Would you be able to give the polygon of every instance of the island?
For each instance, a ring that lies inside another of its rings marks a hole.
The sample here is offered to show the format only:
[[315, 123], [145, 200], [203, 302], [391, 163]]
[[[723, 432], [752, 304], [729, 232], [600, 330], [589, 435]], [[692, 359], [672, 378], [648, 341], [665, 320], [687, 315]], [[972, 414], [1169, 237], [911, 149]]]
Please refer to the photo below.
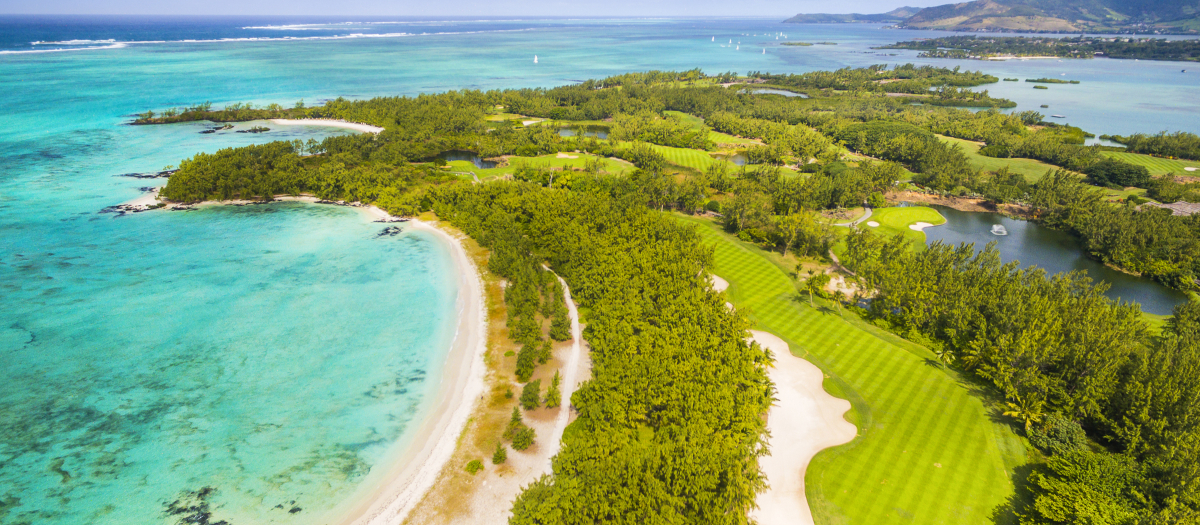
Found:
[[[1022, 516], [1020, 523], [1058, 523], [1076, 516], [1150, 520], [1199, 513], [1200, 428], [1186, 421], [1200, 406], [1200, 301], [1182, 303], [1169, 318], [1152, 318], [1079, 273], [1052, 275], [1003, 262], [996, 248], [926, 244], [926, 231], [947, 221], [930, 203], [998, 210], [1074, 236], [1091, 257], [1183, 292], [1200, 292], [1200, 217], [1138, 204], [1139, 195], [1194, 195], [1180, 177], [1148, 170], [1157, 158], [1136, 151], [1195, 151], [1195, 134], [1121, 136], [1130, 149], [1084, 146], [1089, 133], [1032, 111], [1002, 113], [983, 87], [1000, 79], [981, 73], [908, 64], [784, 75], [764, 72], [710, 76], [698, 70], [637, 72], [547, 89], [465, 90], [411, 97], [337, 100], [315, 107], [194, 106], [143, 113], [137, 125], [323, 118], [384, 129], [314, 141], [279, 141], [195, 154], [169, 175], [157, 213], [200, 203], [270, 203], [280, 198], [377, 208], [387, 217], [415, 218], [456, 236], [462, 266], [477, 268], [489, 318], [485, 384], [458, 397], [470, 410], [453, 418], [433, 474], [384, 492], [351, 519], [361, 523], [468, 523], [501, 511], [510, 524], [609, 522], [636, 516], [647, 522], [740, 524], [750, 520], [871, 523], [901, 507], [938, 522], [986, 522], [997, 516]], [[816, 421], [800, 425], [777, 409], [808, 404]], [[803, 92], [807, 97], [748, 92], [747, 87]], [[1146, 190], [1113, 202], [1111, 188]]]
[[1087, 36], [1056, 38], [1046, 37], [1005, 37], [972, 35], [942, 37], [900, 42], [877, 49], [907, 49], [923, 51], [917, 56], [931, 58], [977, 59], [1034, 58], [1075, 58], [1079, 59], [1102, 58], [1181, 61], [1200, 61], [1200, 40], [1191, 39], [1173, 40], [1132, 37], [1095, 37]]

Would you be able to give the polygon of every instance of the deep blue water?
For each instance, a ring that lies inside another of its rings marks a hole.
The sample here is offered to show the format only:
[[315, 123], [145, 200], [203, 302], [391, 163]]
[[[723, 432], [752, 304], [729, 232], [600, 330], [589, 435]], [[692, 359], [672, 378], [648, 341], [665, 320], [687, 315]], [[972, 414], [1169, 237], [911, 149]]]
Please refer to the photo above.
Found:
[[[125, 125], [134, 113], [202, 103], [283, 103], [471, 89], [553, 86], [635, 70], [702, 68], [709, 72], [800, 72], [884, 63], [919, 62], [912, 51], [872, 51], [871, 46], [940, 33], [887, 30], [868, 25], [794, 26], [771, 20], [454, 20], [302, 18], [20, 17], [0, 17], [0, 356], [0, 517], [0, 523], [156, 523], [180, 491], [216, 486], [216, 518], [241, 523], [323, 523], [323, 515], [365, 491], [430, 403], [453, 323], [454, 286], [445, 246], [420, 232], [377, 238], [380, 227], [352, 209], [289, 204], [113, 216], [99, 210], [142, 194], [141, 187], [163, 182], [116, 175], [159, 170], [197, 152], [274, 140], [325, 136], [347, 132], [306, 126], [275, 129], [265, 134], [199, 134], [201, 123], [150, 127]], [[1200, 79], [1173, 63], [1092, 60], [1007, 62], [922, 61], [1026, 78], [1066, 75], [1083, 83], [1036, 92], [1023, 83], [988, 85], [994, 95], [1012, 98], [1028, 110], [1044, 103], [1095, 134], [1187, 130], [1200, 133]], [[836, 46], [784, 47], [786, 39], [839, 42]], [[293, 514], [275, 507], [293, 501], [304, 510]]]

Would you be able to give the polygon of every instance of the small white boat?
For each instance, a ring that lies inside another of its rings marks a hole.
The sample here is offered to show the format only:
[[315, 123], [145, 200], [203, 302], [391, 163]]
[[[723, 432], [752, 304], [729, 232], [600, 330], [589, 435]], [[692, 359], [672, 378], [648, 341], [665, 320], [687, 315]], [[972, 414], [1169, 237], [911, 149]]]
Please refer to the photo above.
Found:
[[536, 65], [538, 62], [538, 58], [536, 54], [533, 61]]
[[991, 227], [991, 234], [999, 236], [1004, 236], [1008, 235], [1006, 228], [1002, 225], [996, 224]]
[[765, 48], [763, 48], [762, 54], [765, 54]]
[[735, 50], [740, 50], [740, 45], [736, 47]]
[[1051, 115], [1052, 118], [1066, 118], [1066, 116], [1062, 115], [1054, 114], [1056, 115]]
[[715, 36], [712, 37], [712, 42], [715, 42]]

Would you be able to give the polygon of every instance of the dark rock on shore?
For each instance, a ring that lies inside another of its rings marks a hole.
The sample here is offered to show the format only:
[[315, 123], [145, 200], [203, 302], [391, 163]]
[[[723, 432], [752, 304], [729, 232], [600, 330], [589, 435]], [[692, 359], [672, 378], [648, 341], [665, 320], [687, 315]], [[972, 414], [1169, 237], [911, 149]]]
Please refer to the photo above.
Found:
[[376, 237], [389, 237], [397, 235], [403, 232], [403, 229], [397, 226], [393, 226], [383, 229]]

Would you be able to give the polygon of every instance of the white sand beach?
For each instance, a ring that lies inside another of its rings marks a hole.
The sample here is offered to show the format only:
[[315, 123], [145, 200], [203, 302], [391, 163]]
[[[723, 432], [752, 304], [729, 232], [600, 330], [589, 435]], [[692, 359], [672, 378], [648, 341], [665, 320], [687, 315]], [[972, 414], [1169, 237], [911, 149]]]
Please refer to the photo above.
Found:
[[271, 119], [268, 121], [275, 125], [290, 126], [317, 126], [334, 127], [354, 130], [367, 133], [378, 133], [383, 132], [384, 128], [369, 125], [365, 124], [348, 122], [343, 120], [327, 119]]
[[789, 524], [810, 524], [814, 523], [804, 490], [805, 471], [812, 458], [823, 449], [850, 442], [857, 434], [857, 428], [843, 418], [844, 414], [852, 407], [848, 401], [834, 397], [823, 389], [824, 375], [818, 367], [792, 354], [786, 342], [769, 332], [751, 331], [752, 339], [773, 352], [776, 361], [767, 373], [776, 387], [776, 401], [768, 412], [767, 425], [769, 432], [770, 455], [760, 458], [759, 463], [769, 483], [769, 488], [757, 497], [758, 508], [750, 513], [760, 525]]
[[[429, 418], [422, 423], [413, 442], [403, 454], [392, 463], [383, 483], [371, 498], [351, 510], [339, 509], [338, 522], [356, 525], [389, 525], [402, 523], [413, 508], [423, 498], [453, 454], [459, 437], [484, 389], [485, 366], [483, 356], [486, 349], [487, 319], [482, 286], [478, 272], [459, 240], [438, 228], [414, 219], [411, 223], [413, 227], [433, 233], [451, 246], [455, 263], [459, 267], [460, 293], [458, 299], [459, 323], [441, 382], [438, 402]], [[372, 206], [363, 209], [380, 217], [387, 217], [387, 213]]]
[[550, 365], [560, 365], [562, 377], [561, 390], [563, 405], [555, 409], [541, 408], [525, 412], [524, 422], [536, 431], [537, 438], [534, 446], [524, 451], [509, 450], [506, 463], [499, 468], [486, 461], [485, 469], [475, 475], [471, 481], [471, 489], [465, 494], [453, 498], [453, 505], [460, 506], [464, 511], [450, 519], [427, 508], [420, 509], [409, 518], [408, 524], [503, 525], [508, 523], [512, 503], [523, 488], [543, 475], [551, 473], [551, 460], [559, 450], [563, 433], [574, 415], [569, 406], [571, 395], [590, 375], [591, 363], [587, 353], [576, 306], [565, 282], [560, 277], [571, 323], [572, 344], [567, 348], [557, 351]]

